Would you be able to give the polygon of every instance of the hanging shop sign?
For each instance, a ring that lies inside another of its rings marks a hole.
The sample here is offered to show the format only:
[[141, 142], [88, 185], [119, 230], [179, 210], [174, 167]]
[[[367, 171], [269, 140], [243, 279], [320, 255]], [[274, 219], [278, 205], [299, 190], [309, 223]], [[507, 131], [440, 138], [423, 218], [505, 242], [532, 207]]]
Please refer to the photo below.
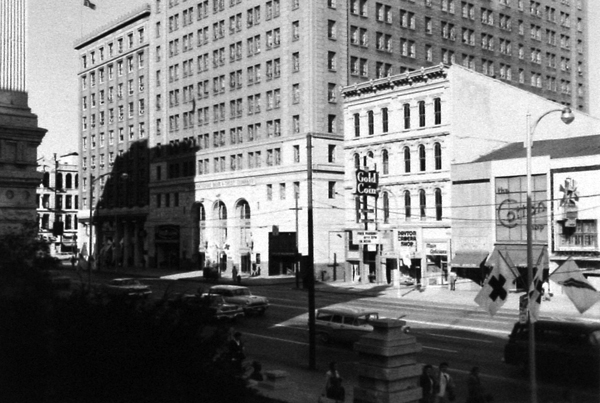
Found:
[[363, 196], [372, 196], [377, 197], [378, 193], [378, 184], [379, 176], [377, 171], [369, 171], [358, 169], [355, 174], [356, 180], [356, 187], [355, 194]]
[[379, 231], [360, 231], [356, 230], [358, 231], [353, 231], [353, 242], [360, 245], [369, 244], [382, 244], [382, 238]]

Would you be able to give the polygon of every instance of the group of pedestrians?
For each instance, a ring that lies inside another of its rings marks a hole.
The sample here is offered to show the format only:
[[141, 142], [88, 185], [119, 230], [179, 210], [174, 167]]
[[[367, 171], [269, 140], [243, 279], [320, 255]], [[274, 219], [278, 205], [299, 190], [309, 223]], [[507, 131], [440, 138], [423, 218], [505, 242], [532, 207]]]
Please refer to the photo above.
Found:
[[[448, 363], [443, 362], [439, 365], [437, 373], [434, 370], [433, 366], [428, 364], [423, 367], [423, 371], [420, 380], [420, 385], [422, 389], [422, 396], [421, 403], [446, 403], [456, 401], [456, 385], [453, 379], [448, 372]], [[468, 396], [465, 403], [486, 403], [492, 401], [491, 395], [485, 393], [479, 374], [480, 372], [479, 367], [475, 366], [471, 371], [467, 383]]]

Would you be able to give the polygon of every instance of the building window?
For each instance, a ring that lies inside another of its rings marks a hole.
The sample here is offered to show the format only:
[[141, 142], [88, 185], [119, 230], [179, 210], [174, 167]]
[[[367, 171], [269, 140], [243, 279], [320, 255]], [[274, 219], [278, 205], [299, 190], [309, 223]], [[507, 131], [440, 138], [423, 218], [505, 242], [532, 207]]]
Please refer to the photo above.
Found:
[[441, 144], [439, 143], [435, 143], [434, 146], [435, 167], [436, 170], [441, 170], [442, 168], [442, 155]]
[[368, 111], [367, 116], [368, 114], [368, 133], [369, 135], [373, 135], [374, 133], [374, 115], [373, 111]]
[[420, 171], [422, 172], [426, 170], [426, 155], [425, 146], [423, 145], [419, 145], [418, 149], [419, 159], [419, 163]]
[[425, 190], [421, 189], [420, 191], [419, 189], [419, 203], [420, 219], [425, 221], [426, 217], [426, 197]]
[[266, 187], [267, 193], [267, 200], [270, 201], [272, 200], [273, 196], [273, 191], [272, 184], [267, 184], [267, 189]]
[[411, 216], [411, 196], [410, 191], [406, 190], [404, 193], [404, 208], [405, 220], [409, 220]]
[[336, 161], [336, 145], [331, 144], [329, 145], [328, 146], [328, 162], [331, 163], [335, 163]]
[[437, 188], [435, 190], [435, 202], [436, 218], [437, 222], [442, 220], [442, 212], [443, 214], [442, 207], [442, 194], [441, 189]]
[[328, 184], [328, 197], [329, 199], [333, 199], [335, 198], [336, 190], [336, 182], [334, 181], [329, 181]]
[[284, 183], [280, 183], [279, 190], [280, 188], [279, 194], [280, 192], [280, 200], [285, 200], [286, 198], [286, 184]]
[[381, 109], [382, 117], [382, 129], [383, 133], [387, 133], [389, 129], [389, 125], [388, 108], [383, 108]]
[[336, 115], [328, 115], [328, 133], [336, 133]]
[[389, 195], [386, 191], [385, 193], [384, 191], [382, 199], [383, 209], [383, 222], [387, 224], [388, 223], [389, 223], [390, 210], [389, 205]]
[[360, 115], [357, 113], [356, 112], [353, 116], [354, 120], [354, 131], [355, 137], [360, 137]]
[[333, 52], [329, 51], [328, 53], [327, 64], [329, 70], [334, 71], [335, 71], [337, 66], [336, 59], [336, 52]]
[[440, 98], [439, 98], [434, 98], [434, 124], [437, 125], [441, 124], [442, 122], [441, 100]]
[[383, 174], [385, 175], [389, 174], [389, 154], [387, 150], [383, 150], [382, 155]]
[[337, 102], [337, 88], [335, 83], [328, 83], [328, 101], [333, 103]]
[[360, 158], [359, 154], [354, 154], [353, 158], [354, 162], [354, 168], [356, 169], [360, 169]]
[[404, 147], [403, 151], [404, 163], [404, 172], [406, 173], [410, 173], [411, 171], [411, 155], [409, 147]]
[[403, 105], [404, 119], [404, 129], [410, 129], [410, 104], [407, 103]]
[[419, 127], [425, 127], [426, 121], [426, 114], [425, 101], [420, 101], [418, 102], [419, 114]]

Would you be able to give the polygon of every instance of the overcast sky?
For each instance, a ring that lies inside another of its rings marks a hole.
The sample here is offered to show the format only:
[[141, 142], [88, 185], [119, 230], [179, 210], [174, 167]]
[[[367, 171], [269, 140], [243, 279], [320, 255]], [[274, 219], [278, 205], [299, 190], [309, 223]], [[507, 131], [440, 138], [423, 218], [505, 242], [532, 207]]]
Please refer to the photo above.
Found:
[[[38, 153], [48, 158], [54, 153], [61, 155], [77, 150], [78, 146], [78, 83], [77, 79], [78, 65], [78, 57], [73, 45], [77, 39], [107, 24], [137, 7], [150, 2], [142, 0], [91, 0], [97, 7], [95, 11], [83, 6], [83, 0], [28, 0], [28, 22], [27, 87], [29, 95], [29, 106], [38, 117], [40, 126], [48, 130]], [[600, 0], [588, 0], [590, 9], [589, 28], [591, 36], [590, 45], [590, 70], [591, 84], [590, 113], [600, 117], [600, 80], [595, 73], [600, 63], [600, 46], [597, 41], [600, 35]]]

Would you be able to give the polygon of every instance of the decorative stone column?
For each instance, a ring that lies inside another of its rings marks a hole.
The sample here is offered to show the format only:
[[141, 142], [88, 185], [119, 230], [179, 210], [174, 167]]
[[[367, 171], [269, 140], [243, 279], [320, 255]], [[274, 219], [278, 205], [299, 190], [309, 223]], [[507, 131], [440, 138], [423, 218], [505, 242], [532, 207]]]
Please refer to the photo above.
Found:
[[380, 319], [372, 322], [375, 331], [363, 337], [355, 344], [354, 349], [359, 353], [358, 376], [358, 385], [354, 389], [354, 403], [401, 403], [418, 402], [421, 397], [421, 389], [418, 382], [421, 372], [421, 367], [417, 362], [417, 353], [421, 352], [422, 348], [416, 341], [415, 337], [404, 333], [403, 328], [406, 324], [404, 320], [386, 319]]

